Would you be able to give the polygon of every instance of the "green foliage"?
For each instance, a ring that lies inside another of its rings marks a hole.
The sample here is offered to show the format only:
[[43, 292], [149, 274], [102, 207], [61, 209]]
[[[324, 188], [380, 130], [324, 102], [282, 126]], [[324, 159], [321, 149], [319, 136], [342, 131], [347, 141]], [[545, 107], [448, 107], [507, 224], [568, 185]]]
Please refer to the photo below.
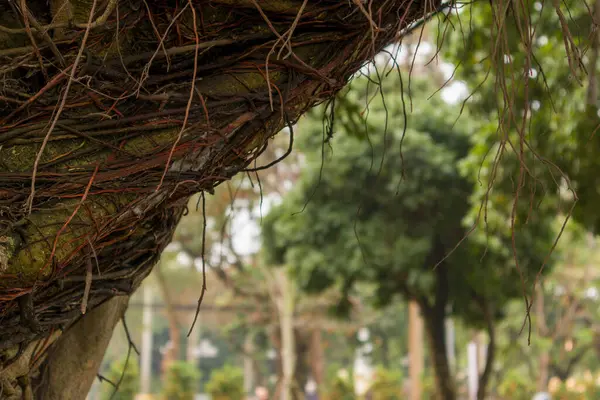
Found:
[[535, 381], [525, 374], [524, 375], [520, 369], [515, 368], [510, 370], [505, 374], [503, 376], [501, 382], [499, 382], [497, 391], [501, 399], [531, 399], [536, 392], [536, 385]]
[[[263, 223], [263, 247], [268, 260], [275, 264], [288, 264], [294, 269], [299, 284], [308, 291], [320, 291], [335, 285], [344, 293], [351, 294], [359, 282], [375, 283], [377, 304], [387, 304], [397, 294], [416, 299], [423, 304], [433, 305], [440, 290], [445, 290], [455, 312], [472, 323], [482, 323], [482, 303], [492, 303], [497, 312], [509, 298], [522, 296], [520, 281], [531, 281], [548, 252], [552, 238], [548, 215], [543, 213], [529, 219], [526, 224], [518, 222], [514, 228], [519, 268], [515, 267], [511, 239], [512, 229], [507, 220], [487, 220], [487, 233], [483, 228], [471, 234], [453, 251], [469, 230], [463, 223], [472, 207], [474, 180], [463, 176], [457, 165], [470, 151], [468, 124], [451, 125], [459, 110], [444, 104], [441, 100], [419, 101], [415, 98], [406, 133], [402, 112], [402, 97], [396, 90], [385, 90], [385, 97], [380, 96], [362, 80], [357, 80], [348, 96], [363, 104], [375, 96], [369, 105], [369, 125], [365, 124], [368, 141], [346, 132], [343, 124], [321, 158], [321, 145], [315, 141], [323, 127], [319, 121], [309, 121], [302, 126], [306, 142], [300, 145], [306, 149], [308, 165], [302, 178], [280, 206], [272, 210]], [[429, 87], [421, 82], [414, 82], [413, 91], [427, 92]], [[342, 303], [342, 312], [350, 304]], [[387, 88], [395, 86], [386, 81]], [[437, 269], [432, 268], [443, 260]]]
[[206, 390], [211, 396], [213, 400], [242, 400], [244, 396], [244, 384], [243, 371], [239, 368], [227, 365], [218, 370], [213, 370], [209, 381], [206, 385]]
[[572, 382], [560, 382], [556, 388], [552, 392], [553, 399], [560, 400], [595, 400], [600, 398], [600, 388], [593, 379], [583, 380], [585, 379], [573, 379]]
[[464, 7], [460, 15], [461, 23], [457, 21], [448, 30], [444, 41], [445, 59], [459, 66], [455, 77], [467, 83], [469, 90], [474, 93], [467, 102], [467, 108], [480, 122], [474, 140], [475, 144], [465, 166], [473, 176], [478, 176], [482, 183], [479, 197], [483, 197], [489, 184], [493, 183], [493, 200], [499, 197], [513, 200], [518, 189], [522, 203], [536, 204], [540, 198], [554, 198], [554, 209], [561, 207], [564, 213], [570, 211], [573, 195], [564, 196], [565, 189], [569, 187], [577, 192], [578, 203], [573, 212], [574, 216], [588, 227], [597, 230], [600, 226], [600, 213], [597, 206], [600, 162], [597, 154], [600, 147], [600, 138], [595, 132], [600, 123], [597, 98], [588, 103], [586, 99], [588, 76], [581, 70], [586, 69], [593, 75], [598, 75], [597, 66], [583, 65], [569, 66], [565, 52], [565, 40], [559, 16], [554, 7], [560, 7], [575, 45], [581, 47], [574, 52], [588, 48], [591, 36], [588, 27], [592, 26], [589, 9], [586, 3], [578, 0], [566, 0], [560, 3], [524, 2], [521, 6], [532, 27], [531, 46], [525, 45], [519, 31], [523, 26], [515, 21], [517, 13], [507, 12], [503, 35], [497, 43], [502, 43], [492, 56], [495, 15], [493, 9], [498, 10], [497, 3], [480, 3], [475, 6]]
[[139, 389], [139, 368], [137, 362], [131, 357], [126, 365], [125, 363], [126, 359], [124, 358], [111, 363], [106, 378], [116, 384], [120, 382], [118, 386], [118, 390], [115, 394], [113, 385], [103, 384], [102, 399], [107, 400], [111, 399], [116, 400], [133, 400]]
[[[600, 317], [599, 299], [593, 295], [594, 288], [598, 288], [600, 275], [596, 267], [600, 256], [598, 239], [583, 234], [581, 226], [569, 222], [557, 247], [558, 260], [552, 272], [539, 283], [532, 312], [533, 330], [531, 336], [531, 344], [527, 342], [528, 333], [523, 331], [523, 303], [518, 301], [510, 302], [505, 309], [507, 317], [497, 327], [497, 354], [501, 355], [498, 362], [500, 381], [498, 389], [503, 398], [512, 399], [509, 394], [516, 390], [519, 393], [529, 393], [535, 390], [539, 375], [546, 364], [550, 375], [564, 380], [598, 368], [597, 354], [594, 350], [597, 343], [597, 335], [594, 321], [598, 321]], [[570, 350], [566, 350], [566, 345], [573, 346]], [[539, 361], [544, 356], [544, 365]]]
[[163, 396], [165, 400], [193, 400], [195, 394], [197, 390], [200, 378], [200, 373], [197, 368], [197, 367], [189, 363], [181, 361], [176, 361], [169, 366], [164, 379], [163, 392]]
[[399, 371], [389, 370], [379, 366], [375, 371], [373, 382], [370, 388], [371, 395], [372, 400], [399, 400], [403, 399], [402, 373]]

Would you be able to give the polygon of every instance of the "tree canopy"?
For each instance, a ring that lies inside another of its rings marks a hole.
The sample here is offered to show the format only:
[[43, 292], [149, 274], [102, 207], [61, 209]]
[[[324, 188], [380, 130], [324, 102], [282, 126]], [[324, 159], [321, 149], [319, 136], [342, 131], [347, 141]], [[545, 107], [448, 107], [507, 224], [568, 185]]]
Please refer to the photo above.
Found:
[[[321, 149], [315, 143], [316, 132], [322, 129], [317, 121], [299, 125], [298, 131], [304, 138], [308, 164], [301, 180], [281, 204], [270, 212], [263, 225], [263, 249], [269, 261], [275, 264], [292, 266], [299, 284], [309, 291], [319, 291], [333, 285], [348, 294], [364, 283], [375, 285], [376, 302], [386, 305], [395, 294], [417, 301], [423, 310], [434, 357], [444, 357], [443, 322], [450, 306], [453, 314], [476, 326], [491, 325], [509, 299], [530, 294], [531, 285], [545, 262], [547, 272], [551, 266], [547, 261], [555, 235], [552, 227], [555, 215], [539, 211], [527, 216], [527, 209], [519, 209], [519, 220], [511, 227], [510, 218], [487, 219], [487, 224], [472, 225], [469, 212], [479, 197], [472, 192], [476, 182], [461, 172], [460, 165], [471, 149], [469, 125], [459, 123], [453, 126], [451, 116], [458, 111], [438, 100], [415, 101], [408, 128], [403, 113], [389, 111], [402, 109], [402, 93], [387, 89], [382, 92], [367, 79], [354, 81], [351, 89], [343, 94], [347, 101], [363, 104], [370, 99], [363, 138], [346, 131], [348, 125], [342, 124], [333, 130], [333, 138]], [[433, 89], [418, 81], [412, 88], [421, 92]], [[442, 380], [437, 387], [442, 388], [450, 384]]]

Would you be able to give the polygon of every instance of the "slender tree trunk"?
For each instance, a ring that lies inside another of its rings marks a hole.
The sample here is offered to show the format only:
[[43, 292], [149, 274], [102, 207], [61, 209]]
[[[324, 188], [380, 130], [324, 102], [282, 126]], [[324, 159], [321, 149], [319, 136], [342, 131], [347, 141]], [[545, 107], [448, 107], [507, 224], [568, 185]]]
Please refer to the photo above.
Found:
[[467, 348], [467, 378], [468, 400], [476, 400], [478, 388], [479, 381], [478, 377], [479, 373], [478, 344], [478, 337], [475, 333], [469, 342], [468, 341]]
[[311, 333], [310, 361], [312, 377], [317, 385], [320, 389], [324, 381], [325, 375], [325, 358], [324, 354], [323, 343], [322, 330], [317, 327]]
[[455, 336], [455, 332], [454, 321], [451, 317], [446, 317], [446, 340], [447, 354], [449, 366], [452, 372], [456, 366]]
[[[595, 24], [594, 27], [597, 30], [593, 32], [591, 43], [591, 50], [589, 58], [588, 70], [588, 80], [587, 103], [588, 106], [595, 106], [598, 100], [597, 66], [600, 48], [600, 35]], [[594, 4], [593, 18], [596, 25], [600, 22], [600, 0], [596, 0]]]
[[425, 312], [424, 318], [429, 347], [430, 358], [434, 368], [436, 381], [437, 395], [439, 400], [455, 400], [456, 396], [454, 380], [450, 370], [447, 355], [445, 341], [445, 321], [443, 315], [439, 315], [431, 310]]
[[152, 292], [152, 287], [146, 284], [143, 290], [144, 297], [143, 312], [142, 343], [141, 349], [140, 362], [141, 366], [140, 371], [140, 394], [135, 400], [141, 400], [150, 395], [152, 376], [152, 345], [153, 341], [152, 320], [152, 313], [153, 315], [152, 304], [153, 299]]
[[166, 280], [162, 272], [162, 265], [158, 264], [155, 268], [157, 280], [161, 291], [162, 296], [166, 306], [165, 309], [169, 327], [169, 336], [171, 345], [167, 350], [164, 356], [162, 364], [163, 373], [165, 372], [171, 364], [179, 359], [181, 346], [180, 333], [179, 325]]
[[489, 340], [486, 353], [484, 369], [479, 379], [477, 395], [477, 400], [484, 400], [486, 396], [486, 391], [492, 372], [495, 359], [495, 329], [493, 319], [492, 311], [488, 305], [484, 302], [482, 306], [484, 309], [484, 315], [486, 320], [488, 336]]
[[[431, 360], [435, 371], [437, 395], [440, 400], [456, 400], [456, 392], [454, 380], [450, 368], [447, 355], [446, 340], [446, 312], [448, 305], [449, 288], [448, 285], [448, 271], [446, 265], [443, 263], [435, 269], [436, 277], [435, 301], [432, 306], [428, 305], [426, 300], [422, 299], [419, 303], [423, 311], [429, 346]], [[440, 242], [436, 240], [434, 254], [440, 259], [444, 256], [445, 250]]]
[[422, 386], [421, 382], [423, 377], [423, 323], [420, 313], [419, 306], [416, 301], [410, 301], [409, 306], [409, 364], [410, 386], [410, 400], [421, 400], [422, 396]]
[[294, 314], [294, 297], [295, 297], [293, 284], [288, 277], [285, 269], [279, 269], [276, 273], [280, 297], [279, 302], [280, 325], [282, 341], [282, 349], [281, 354], [282, 358], [283, 380], [283, 389], [281, 395], [281, 400], [292, 400], [294, 372], [296, 361], [295, 342], [293, 314]]

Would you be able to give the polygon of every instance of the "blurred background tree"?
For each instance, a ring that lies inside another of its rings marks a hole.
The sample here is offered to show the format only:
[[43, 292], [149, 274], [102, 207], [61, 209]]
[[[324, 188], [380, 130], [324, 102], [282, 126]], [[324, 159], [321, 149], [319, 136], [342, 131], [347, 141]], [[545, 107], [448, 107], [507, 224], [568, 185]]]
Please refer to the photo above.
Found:
[[[345, 130], [348, 126], [340, 123], [325, 155], [319, 148], [315, 132], [322, 128], [314, 122], [305, 128], [308, 133], [305, 145], [308, 163], [304, 175], [282, 204], [270, 212], [263, 225], [263, 245], [270, 264], [290, 265], [298, 282], [308, 292], [318, 292], [332, 286], [345, 295], [337, 305], [340, 312], [348, 312], [351, 303], [348, 298], [361, 283], [375, 284], [374, 299], [377, 305], [387, 305], [396, 294], [419, 303], [424, 318], [432, 362], [436, 372], [438, 394], [443, 400], [456, 398], [455, 382], [446, 355], [445, 320], [449, 310], [472, 326], [485, 328], [489, 335], [488, 364], [480, 376], [480, 398], [484, 398], [493, 362], [495, 335], [495, 320], [503, 315], [502, 309], [509, 299], [524, 296], [523, 286], [514, 282], [532, 282], [549, 253], [554, 239], [553, 223], [555, 216], [542, 207], [525, 223], [507, 228], [506, 220], [487, 220], [486, 231], [476, 230], [465, 224], [472, 196], [470, 179], [462, 175], [457, 165], [470, 149], [466, 125], [452, 126], [450, 116], [459, 112], [438, 100], [422, 102], [413, 99], [414, 109], [408, 129], [403, 129], [403, 115], [388, 112], [400, 108], [406, 93], [398, 93], [396, 85], [382, 90], [367, 80], [358, 79], [345, 94], [346, 103], [367, 104], [369, 117], [364, 120], [363, 136]], [[427, 84], [413, 81], [414, 90], [428, 93]], [[511, 234], [517, 236], [515, 252], [511, 245]], [[519, 215], [525, 217], [529, 209], [519, 209]]]

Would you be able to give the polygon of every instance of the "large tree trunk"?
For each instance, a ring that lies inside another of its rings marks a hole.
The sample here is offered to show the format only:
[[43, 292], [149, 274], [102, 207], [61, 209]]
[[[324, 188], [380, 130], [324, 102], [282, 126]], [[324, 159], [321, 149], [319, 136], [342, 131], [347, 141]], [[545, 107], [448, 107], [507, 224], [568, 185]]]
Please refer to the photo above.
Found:
[[[130, 295], [147, 275], [167, 242], [191, 195], [201, 191], [211, 192], [215, 186], [248, 167], [282, 126], [293, 123], [309, 108], [334, 96], [364, 63], [391, 41], [398, 40], [403, 29], [439, 4], [435, 2], [390, 0], [356, 1], [317, 1], [193, 0], [176, 2], [126, 0], [26, 0], [0, 3], [0, 68], [3, 78], [0, 107], [0, 313], [3, 317], [0, 333], [0, 362], [6, 363], [10, 353], [67, 326], [80, 317], [81, 302], [90, 310], [117, 295]], [[76, 378], [65, 384], [77, 385]]]
[[113, 298], [96, 308], [76, 323], [60, 337], [48, 355], [47, 361], [41, 368], [42, 373], [39, 379], [39, 385], [36, 389], [36, 397], [45, 400], [84, 400], [96, 376], [113, 333], [114, 328], [124, 315], [128, 302], [128, 297], [123, 296]]

